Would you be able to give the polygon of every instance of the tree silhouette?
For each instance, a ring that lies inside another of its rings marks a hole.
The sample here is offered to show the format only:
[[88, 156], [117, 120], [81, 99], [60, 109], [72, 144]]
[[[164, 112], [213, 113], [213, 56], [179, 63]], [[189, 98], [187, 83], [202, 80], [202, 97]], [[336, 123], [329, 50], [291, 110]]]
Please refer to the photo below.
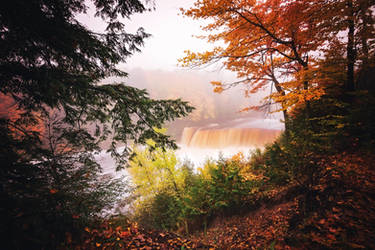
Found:
[[[106, 179], [100, 175], [100, 166], [95, 162], [94, 153], [99, 151], [101, 142], [111, 140], [109, 150], [116, 159], [119, 167], [124, 166], [131, 153], [128, 143], [142, 143], [151, 138], [160, 146], [177, 147], [169, 137], [158, 132], [155, 128], [161, 128], [163, 123], [188, 114], [193, 108], [181, 100], [151, 100], [146, 91], [127, 86], [122, 83], [104, 84], [100, 81], [111, 76], [123, 77], [127, 74], [115, 67], [118, 63], [123, 62], [141, 47], [148, 35], [141, 27], [135, 34], [127, 33], [120, 18], [128, 18], [134, 13], [141, 13], [149, 10], [141, 0], [97, 0], [93, 1], [75, 0], [17, 0], [3, 2], [0, 12], [0, 95], [2, 102], [0, 122], [1, 129], [0, 138], [1, 183], [0, 187], [2, 224], [0, 228], [0, 235], [7, 237], [4, 248], [15, 249], [53, 249], [58, 247], [70, 231], [79, 240], [79, 230], [112, 202], [119, 193], [119, 182]], [[107, 22], [106, 30], [101, 33], [92, 31], [77, 20], [77, 15], [86, 13], [90, 6], [95, 9], [95, 16]], [[118, 151], [118, 142], [125, 146], [123, 151]]]

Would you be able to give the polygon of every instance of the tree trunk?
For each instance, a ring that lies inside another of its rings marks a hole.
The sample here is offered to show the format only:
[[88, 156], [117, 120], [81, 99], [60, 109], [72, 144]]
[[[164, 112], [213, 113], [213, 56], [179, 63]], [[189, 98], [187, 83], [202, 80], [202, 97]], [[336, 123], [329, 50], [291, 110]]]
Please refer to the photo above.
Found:
[[[286, 136], [288, 137], [289, 131], [289, 118], [285, 105], [282, 103], [281, 102], [283, 114], [284, 117], [285, 131]], [[285, 92], [280, 85], [276, 78], [273, 78], [273, 80], [275, 87], [277, 91], [280, 95], [285, 96]]]
[[355, 53], [355, 49], [354, 36], [355, 30], [354, 17], [354, 13], [353, 0], [348, 0], [347, 2], [348, 14], [347, 20], [348, 26], [348, 34], [347, 55], [347, 75], [346, 90], [349, 91], [353, 91], [355, 90], [354, 79], [354, 75]]
[[[372, 35], [369, 34], [370, 30], [370, 23], [373, 23], [373, 18], [371, 14], [370, 8], [371, 4], [367, 1], [361, 1], [360, 4], [360, 17], [362, 22], [361, 27], [360, 33], [362, 49], [362, 56], [361, 54], [362, 62], [362, 68], [364, 68], [368, 67], [369, 55], [368, 37]], [[375, 3], [372, 3], [373, 6]]]

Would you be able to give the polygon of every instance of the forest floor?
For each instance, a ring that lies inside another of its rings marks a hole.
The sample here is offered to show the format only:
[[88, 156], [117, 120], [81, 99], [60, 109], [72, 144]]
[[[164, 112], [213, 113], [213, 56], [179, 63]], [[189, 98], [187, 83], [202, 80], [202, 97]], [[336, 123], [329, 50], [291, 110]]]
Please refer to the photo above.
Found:
[[273, 196], [267, 203], [262, 204], [258, 209], [244, 214], [227, 217], [218, 217], [213, 220], [206, 232], [201, 231], [191, 235], [191, 239], [196, 242], [200, 242], [206, 245], [213, 246], [218, 249], [262, 249], [266, 248], [285, 249], [286, 244], [284, 239], [286, 238], [288, 231], [288, 226], [289, 222], [298, 211], [298, 199], [289, 199], [287, 189], [285, 189], [274, 193]]
[[[277, 249], [287, 249], [284, 240], [286, 236], [288, 227], [288, 223], [297, 211], [298, 204], [298, 199], [290, 199], [291, 191], [294, 188], [286, 187], [268, 193], [267, 204], [263, 204], [255, 210], [239, 215], [217, 217], [211, 222], [207, 232], [199, 231], [187, 236], [180, 235], [170, 232], [164, 232], [153, 230], [140, 228], [134, 223], [126, 227], [108, 225], [103, 225], [102, 230], [91, 230], [87, 243], [96, 243], [90, 246], [86, 245], [88, 249], [156, 249], [258, 249], [267, 246]], [[103, 237], [109, 239], [103, 241]], [[115, 242], [112, 238], [116, 238]]]
[[[375, 155], [350, 154], [344, 153], [321, 160], [322, 172], [314, 186], [310, 196], [308, 196], [296, 186], [292, 186], [271, 190], [268, 199], [257, 209], [246, 214], [227, 217], [216, 217], [205, 232], [197, 232], [190, 237], [193, 241], [212, 246], [217, 249], [375, 249]], [[307, 203], [311, 206], [307, 213], [303, 213], [303, 208]]]
[[[210, 223], [206, 231], [197, 231], [187, 236], [183, 236], [173, 233], [141, 229], [134, 223], [126, 227], [106, 225], [100, 230], [90, 230], [85, 249], [213, 249], [375, 249], [375, 155], [368, 154], [364, 155], [358, 153], [352, 154], [343, 153], [322, 159], [320, 163], [322, 170], [309, 196], [296, 184], [272, 189], [266, 192], [258, 207], [239, 214], [234, 211], [232, 216], [217, 216]], [[308, 212], [303, 212], [307, 208], [309, 203]]]

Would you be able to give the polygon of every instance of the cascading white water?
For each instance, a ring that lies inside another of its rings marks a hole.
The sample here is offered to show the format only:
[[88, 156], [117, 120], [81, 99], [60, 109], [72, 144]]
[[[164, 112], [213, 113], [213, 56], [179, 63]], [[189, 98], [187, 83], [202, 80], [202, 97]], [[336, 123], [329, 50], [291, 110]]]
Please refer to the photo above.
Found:
[[[225, 157], [229, 157], [241, 151], [246, 155], [249, 155], [251, 151], [258, 147], [262, 148], [268, 143], [272, 143], [282, 131], [283, 124], [275, 119], [236, 119], [221, 125], [217, 124], [210, 124], [203, 127], [185, 127], [183, 131], [181, 139], [179, 143], [179, 149], [175, 152], [180, 161], [188, 160], [194, 163], [196, 167], [202, 166], [207, 158], [218, 159], [219, 153]], [[121, 174], [115, 171], [115, 164], [109, 153], [102, 151], [96, 158], [102, 166], [105, 173], [114, 173], [117, 177]], [[120, 173], [127, 175], [126, 171]]]
[[182, 134], [180, 142], [180, 148], [177, 152], [180, 159], [188, 159], [193, 162], [197, 166], [203, 165], [206, 159], [218, 159], [220, 154], [225, 157], [229, 157], [241, 151], [244, 155], [249, 156], [251, 151], [257, 148], [263, 148], [266, 144], [271, 143], [280, 135], [283, 129], [283, 124], [279, 121], [275, 119], [253, 119], [239, 119], [228, 121], [223, 124], [211, 124], [201, 127], [185, 127]]
[[212, 148], [221, 149], [229, 147], [260, 147], [275, 140], [281, 131], [279, 130], [259, 128], [218, 128], [220, 129], [212, 128], [200, 128], [188, 127], [184, 129], [182, 136], [181, 143], [187, 147], [208, 148]]

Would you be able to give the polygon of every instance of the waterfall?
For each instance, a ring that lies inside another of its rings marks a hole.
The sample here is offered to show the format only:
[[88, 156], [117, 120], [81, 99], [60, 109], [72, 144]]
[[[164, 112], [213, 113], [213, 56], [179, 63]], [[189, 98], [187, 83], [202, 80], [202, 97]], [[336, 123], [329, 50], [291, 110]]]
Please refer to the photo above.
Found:
[[274, 129], [254, 128], [208, 128], [186, 127], [183, 131], [181, 142], [181, 144], [188, 147], [207, 148], [213, 148], [240, 147], [246, 147], [263, 146], [268, 143], [273, 142], [282, 131]]

